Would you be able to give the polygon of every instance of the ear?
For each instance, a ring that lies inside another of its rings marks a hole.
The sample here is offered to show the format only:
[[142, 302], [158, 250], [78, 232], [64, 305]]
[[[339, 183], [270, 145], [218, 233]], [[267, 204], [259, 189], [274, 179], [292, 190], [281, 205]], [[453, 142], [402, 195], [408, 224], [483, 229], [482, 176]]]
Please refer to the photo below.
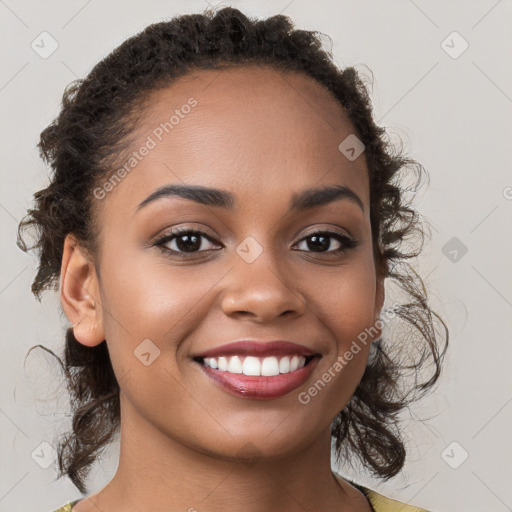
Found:
[[103, 325], [103, 321], [98, 279], [93, 261], [89, 257], [88, 253], [81, 247], [73, 236], [69, 234], [65, 237], [60, 277], [60, 297], [62, 306], [67, 317], [74, 325], [73, 330], [76, 340], [87, 346], [97, 346], [105, 339]]

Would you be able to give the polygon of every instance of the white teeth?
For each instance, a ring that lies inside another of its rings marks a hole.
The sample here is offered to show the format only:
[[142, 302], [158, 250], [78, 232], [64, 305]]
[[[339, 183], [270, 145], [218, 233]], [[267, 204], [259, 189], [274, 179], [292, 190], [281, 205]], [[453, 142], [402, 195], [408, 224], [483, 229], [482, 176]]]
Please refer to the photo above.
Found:
[[218, 369], [223, 371], [227, 371], [228, 369], [228, 362], [226, 358], [224, 357], [219, 357], [218, 360]]
[[272, 376], [279, 375], [280, 372], [278, 359], [275, 357], [265, 357], [261, 365], [261, 376]]
[[228, 370], [230, 373], [234, 373], [241, 374], [242, 372], [242, 363], [239, 358], [238, 356], [234, 356], [230, 358], [228, 366]]
[[295, 371], [305, 366], [306, 358], [297, 355], [280, 357], [272, 356], [261, 358], [253, 356], [248, 356], [242, 357], [236, 355], [232, 356], [223, 356], [216, 358], [212, 357], [204, 358], [203, 363], [206, 366], [223, 371], [236, 374], [244, 374], [250, 376], [274, 376]]
[[261, 375], [261, 365], [259, 359], [256, 357], [249, 356], [245, 358], [243, 365], [243, 373], [246, 375], [252, 375], [256, 376]]
[[290, 371], [290, 358], [288, 357], [284, 357], [280, 360], [279, 365], [279, 372], [282, 373], [289, 373]]

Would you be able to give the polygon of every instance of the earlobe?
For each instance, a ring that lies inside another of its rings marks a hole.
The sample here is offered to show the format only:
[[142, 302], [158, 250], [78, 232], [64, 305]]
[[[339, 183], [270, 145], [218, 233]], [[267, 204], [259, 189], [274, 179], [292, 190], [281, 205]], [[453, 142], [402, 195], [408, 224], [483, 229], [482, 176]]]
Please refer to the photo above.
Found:
[[85, 345], [92, 346], [100, 344], [104, 339], [103, 322], [99, 291], [99, 285], [94, 263], [72, 235], [68, 234], [65, 239], [64, 243], [60, 277], [60, 297], [62, 306], [67, 317], [73, 324], [73, 330], [76, 340]]

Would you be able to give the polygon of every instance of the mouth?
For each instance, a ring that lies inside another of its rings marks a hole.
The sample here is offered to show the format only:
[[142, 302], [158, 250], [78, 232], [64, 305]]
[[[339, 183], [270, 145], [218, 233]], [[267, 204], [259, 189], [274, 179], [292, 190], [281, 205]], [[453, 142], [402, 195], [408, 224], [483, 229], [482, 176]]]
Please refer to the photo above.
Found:
[[287, 395], [306, 383], [321, 357], [319, 354], [304, 356], [286, 354], [261, 357], [250, 355], [235, 355], [213, 357], [194, 357], [193, 359], [200, 369], [210, 380], [214, 385], [218, 386], [221, 390], [239, 398], [265, 400], [275, 399]]
[[193, 359], [205, 367], [222, 372], [247, 376], [266, 377], [271, 377], [279, 375], [292, 373], [306, 366], [315, 358], [321, 356], [318, 354], [304, 356], [297, 354], [292, 355], [275, 355], [264, 357], [260, 357], [249, 355], [228, 355], [216, 357], [194, 357]]

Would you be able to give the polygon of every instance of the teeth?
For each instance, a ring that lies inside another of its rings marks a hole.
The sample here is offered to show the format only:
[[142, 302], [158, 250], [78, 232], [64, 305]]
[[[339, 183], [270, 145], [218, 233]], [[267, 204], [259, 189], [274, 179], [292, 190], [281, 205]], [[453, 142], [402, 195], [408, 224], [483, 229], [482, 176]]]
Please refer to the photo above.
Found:
[[235, 355], [229, 359], [228, 370], [230, 373], [234, 373], [241, 374], [243, 370], [242, 363], [239, 357]]
[[243, 373], [246, 375], [251, 375], [256, 376], [261, 375], [261, 364], [258, 358], [250, 356], [245, 358], [243, 366]]
[[306, 357], [295, 355], [291, 357], [287, 356], [278, 357], [272, 356], [261, 358], [253, 356], [248, 356], [242, 357], [236, 355], [232, 356], [223, 356], [216, 358], [210, 357], [203, 360], [204, 365], [221, 371], [225, 371], [236, 374], [244, 374], [250, 376], [274, 376], [295, 371], [305, 366]]
[[280, 360], [279, 365], [279, 373], [289, 373], [290, 371], [290, 358], [288, 357], [284, 357]]
[[261, 366], [261, 375], [266, 376], [272, 376], [279, 375], [280, 372], [278, 359], [275, 357], [267, 357], [262, 360]]

